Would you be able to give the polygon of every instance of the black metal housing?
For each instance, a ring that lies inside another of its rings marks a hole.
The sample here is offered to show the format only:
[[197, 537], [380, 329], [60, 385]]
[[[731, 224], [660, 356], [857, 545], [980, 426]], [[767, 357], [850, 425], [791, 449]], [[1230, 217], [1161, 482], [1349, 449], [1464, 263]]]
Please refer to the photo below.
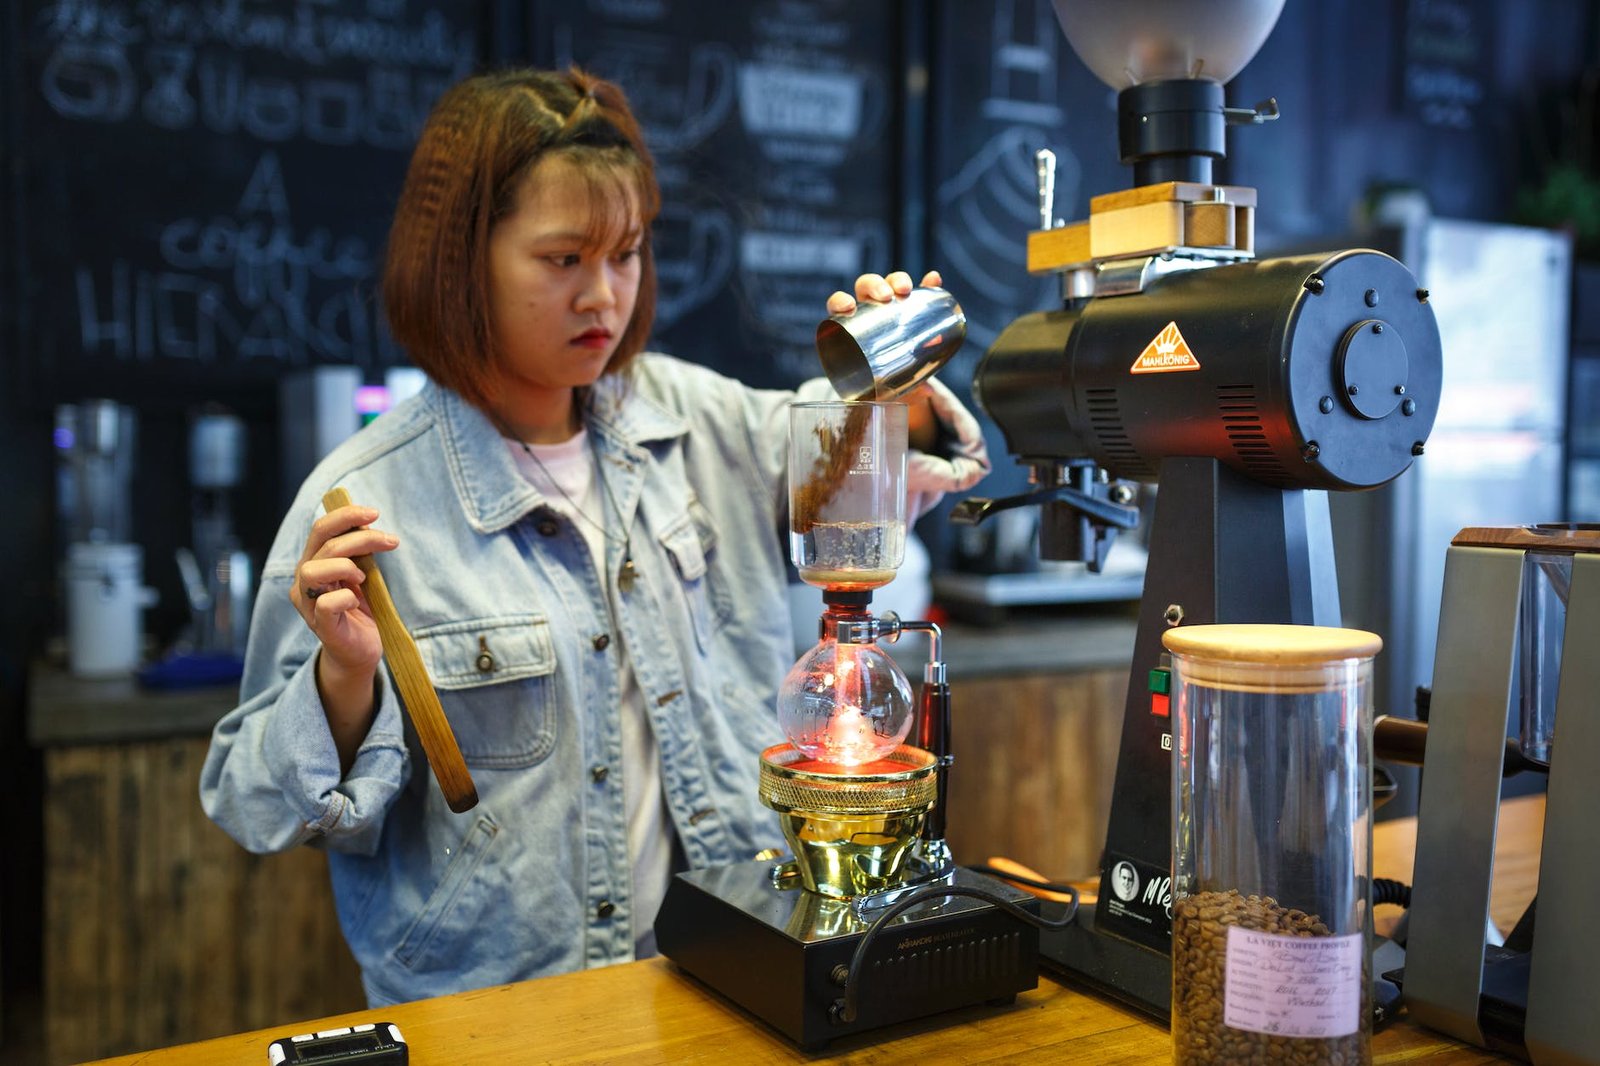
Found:
[[[1402, 473], [1421, 451], [1438, 411], [1443, 371], [1436, 318], [1408, 269], [1390, 256], [1366, 249], [1215, 266], [1170, 274], [1135, 295], [1097, 297], [1065, 310], [1027, 314], [1004, 329], [978, 369], [973, 387], [979, 402], [1005, 433], [1008, 449], [1022, 462], [1092, 460], [1117, 477], [1153, 481], [1161, 460], [1171, 457], [1211, 457], [1261, 483], [1279, 488], [1362, 489], [1380, 486]], [[1177, 328], [1199, 368], [1134, 374], [1135, 360], [1170, 324]]]
[[[654, 925], [659, 947], [674, 963], [806, 1049], [816, 1051], [832, 1039], [902, 1021], [980, 1003], [1001, 1003], [1037, 986], [1039, 930], [986, 903], [957, 895], [913, 907], [879, 934], [866, 954], [857, 1017], [849, 1023], [830, 1018], [830, 1007], [843, 993], [843, 974], [867, 926], [852, 914], [850, 901], [830, 899], [800, 889], [780, 890], [771, 885], [771, 862], [751, 862], [680, 873], [673, 878]], [[957, 867], [955, 884], [984, 888], [1037, 915], [1040, 900], [1013, 887]]]
[[1212, 181], [1212, 160], [1225, 157], [1225, 122], [1223, 85], [1210, 78], [1147, 81], [1121, 90], [1117, 96], [1120, 161], [1134, 166], [1134, 186], [1174, 181], [1208, 184]]

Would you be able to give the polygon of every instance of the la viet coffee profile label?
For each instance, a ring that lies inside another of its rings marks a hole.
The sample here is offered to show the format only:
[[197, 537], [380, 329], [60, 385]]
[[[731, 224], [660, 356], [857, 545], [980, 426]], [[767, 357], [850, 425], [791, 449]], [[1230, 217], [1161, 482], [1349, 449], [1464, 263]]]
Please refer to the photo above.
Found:
[[1340, 1037], [1356, 1033], [1360, 1026], [1364, 939], [1362, 933], [1323, 937], [1283, 935], [1230, 926], [1227, 935], [1225, 971], [1224, 1022], [1231, 1028], [1288, 1037]]

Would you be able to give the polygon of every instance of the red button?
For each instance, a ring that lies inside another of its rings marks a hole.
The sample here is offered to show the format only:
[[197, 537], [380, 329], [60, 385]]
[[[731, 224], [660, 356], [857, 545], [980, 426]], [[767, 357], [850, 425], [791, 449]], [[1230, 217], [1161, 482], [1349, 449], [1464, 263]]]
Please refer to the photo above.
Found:
[[1170, 716], [1169, 708], [1170, 698], [1167, 694], [1157, 693], [1151, 693], [1151, 714], [1165, 718]]

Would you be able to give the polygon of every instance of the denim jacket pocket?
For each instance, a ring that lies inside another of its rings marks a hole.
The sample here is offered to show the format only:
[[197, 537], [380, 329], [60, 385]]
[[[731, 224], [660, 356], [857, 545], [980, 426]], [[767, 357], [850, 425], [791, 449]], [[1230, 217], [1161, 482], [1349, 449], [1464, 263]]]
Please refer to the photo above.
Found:
[[713, 562], [717, 536], [704, 509], [696, 500], [691, 500], [688, 511], [670, 524], [658, 539], [672, 562], [682, 583], [697, 640], [702, 651], [706, 651], [711, 639], [727, 620], [731, 612], [731, 602], [720, 587]]
[[476, 819], [447, 865], [439, 882], [428, 896], [416, 918], [409, 926], [394, 952], [395, 959], [408, 969], [425, 971], [444, 966], [461, 966], [457, 952], [461, 938], [469, 934], [476, 935], [481, 931], [480, 913], [485, 901], [474, 890], [474, 878], [499, 830], [497, 823], [486, 812]]
[[444, 623], [419, 629], [412, 634], [436, 688], [464, 759], [469, 765], [506, 769], [532, 766], [551, 754], [556, 742], [556, 657], [546, 617], [530, 613]]

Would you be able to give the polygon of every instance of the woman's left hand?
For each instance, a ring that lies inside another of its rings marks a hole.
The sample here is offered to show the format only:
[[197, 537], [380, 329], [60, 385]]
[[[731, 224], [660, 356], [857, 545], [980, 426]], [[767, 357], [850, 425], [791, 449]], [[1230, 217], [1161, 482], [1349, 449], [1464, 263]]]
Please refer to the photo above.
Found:
[[[896, 296], [903, 297], [909, 295], [913, 287], [910, 275], [904, 271], [895, 271], [886, 276], [874, 273], [863, 274], [856, 279], [854, 286], [855, 297], [838, 290], [829, 296], [826, 306], [829, 315], [848, 315], [854, 313], [858, 301], [889, 302]], [[942, 287], [942, 278], [937, 270], [927, 271], [920, 283], [921, 287]]]
[[[855, 297], [839, 290], [830, 295], [826, 304], [829, 315], [849, 315], [855, 312], [859, 301], [866, 302], [888, 303], [895, 298], [909, 295], [913, 287], [910, 275], [904, 271], [893, 271], [886, 276], [874, 273], [863, 274], [854, 281]], [[913, 449], [925, 451], [933, 447], [938, 435], [938, 424], [924, 385], [899, 398], [908, 405], [908, 443]], [[930, 270], [923, 276], [921, 287], [942, 287], [942, 279], [938, 270]]]

